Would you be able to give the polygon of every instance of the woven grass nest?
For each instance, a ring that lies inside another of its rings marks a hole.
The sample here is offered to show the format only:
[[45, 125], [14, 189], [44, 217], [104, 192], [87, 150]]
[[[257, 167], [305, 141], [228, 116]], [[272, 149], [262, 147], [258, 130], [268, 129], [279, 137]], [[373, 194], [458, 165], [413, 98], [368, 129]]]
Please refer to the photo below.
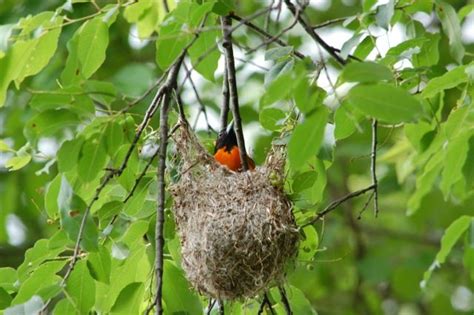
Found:
[[258, 167], [253, 171], [235, 173], [220, 165], [206, 151], [187, 127], [183, 125], [174, 137], [177, 150], [182, 159], [180, 179], [169, 188], [174, 198], [174, 213], [182, 248], [182, 266], [189, 281], [196, 290], [213, 298], [231, 300], [249, 297], [253, 297], [269, 286], [283, 281], [286, 266], [296, 255], [299, 236], [290, 203], [281, 189], [273, 186], [269, 178], [281, 177], [285, 158], [282, 150], [273, 150], [263, 167]]

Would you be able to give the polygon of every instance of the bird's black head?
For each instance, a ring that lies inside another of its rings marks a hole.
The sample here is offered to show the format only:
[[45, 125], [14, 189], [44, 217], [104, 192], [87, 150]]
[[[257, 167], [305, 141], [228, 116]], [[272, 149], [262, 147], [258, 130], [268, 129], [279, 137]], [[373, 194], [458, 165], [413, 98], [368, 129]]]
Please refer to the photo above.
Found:
[[237, 145], [237, 141], [235, 131], [233, 125], [233, 123], [231, 123], [225, 132], [220, 132], [216, 141], [215, 152], [213, 153], [216, 153], [219, 149], [223, 148], [227, 151], [230, 152], [233, 147]]

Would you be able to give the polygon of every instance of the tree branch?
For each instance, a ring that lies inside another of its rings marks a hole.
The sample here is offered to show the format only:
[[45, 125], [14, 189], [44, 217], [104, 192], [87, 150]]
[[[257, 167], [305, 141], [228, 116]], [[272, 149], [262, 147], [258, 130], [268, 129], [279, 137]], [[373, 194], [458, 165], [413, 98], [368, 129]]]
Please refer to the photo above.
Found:
[[[251, 22], [244, 19], [234, 14], [230, 14], [231, 18], [242, 23], [262, 36], [268, 39], [275, 39], [272, 41], [280, 46], [285, 47], [289, 46], [290, 45], [286, 43], [277, 37], [276, 38], [263, 29], [259, 27]], [[300, 59], [304, 59], [306, 56], [300, 52], [295, 50], [291, 53], [295, 56]]]
[[223, 96], [222, 101], [222, 106], [220, 116], [220, 129], [219, 134], [223, 134], [226, 130], [227, 125], [228, 121], [229, 106], [230, 100], [229, 90], [228, 71], [227, 67], [226, 66], [224, 70], [223, 87], [222, 92]]
[[287, 315], [292, 315], [293, 313], [287, 296], [286, 291], [283, 285], [278, 286], [281, 297], [281, 299]]
[[309, 25], [303, 17], [302, 14], [298, 15], [298, 11], [294, 4], [292, 4], [290, 0], [284, 0], [286, 5], [293, 15], [293, 16], [297, 17], [299, 23], [308, 34], [310, 36], [340, 64], [345, 66], [346, 62], [343, 58], [338, 55], [335, 49], [324, 41], [315, 31], [312, 26]]
[[157, 176], [158, 193], [157, 200], [157, 214], [155, 234], [156, 248], [156, 258], [155, 269], [157, 285], [157, 289], [155, 301], [156, 310], [156, 314], [160, 315], [163, 313], [162, 300], [163, 272], [163, 264], [164, 260], [163, 256], [164, 242], [163, 232], [164, 226], [165, 192], [165, 179], [166, 159], [168, 139], [168, 116], [170, 104], [172, 97], [173, 90], [175, 90], [177, 85], [177, 77], [185, 55], [185, 51], [184, 51], [171, 69], [164, 87], [164, 97], [160, 112], [160, 144], [158, 158], [159, 156]]
[[187, 74], [188, 78], [197, 100], [200, 107], [200, 113], [201, 111], [204, 115], [208, 130], [208, 131], [210, 135], [210, 131], [215, 132], [215, 131], [212, 127], [209, 122], [207, 111], [204, 103], [201, 98], [199, 94], [196, 86], [194, 82], [190, 73], [191, 72], [186, 65], [186, 63], [183, 63], [183, 66]]
[[376, 170], [377, 148], [377, 120], [373, 118], [372, 125], [372, 139], [371, 160], [371, 165], [372, 183], [374, 195], [374, 209], [375, 217], [377, 217], [379, 212], [378, 201], [378, 182], [376, 174]]
[[245, 142], [242, 131], [242, 125], [239, 108], [238, 94], [236, 80], [236, 74], [232, 44], [232, 33], [230, 33], [232, 21], [230, 16], [220, 18], [224, 34], [223, 45], [225, 55], [226, 65], [228, 76], [228, 81], [230, 97], [230, 106], [233, 114], [234, 122], [234, 128], [236, 133], [242, 167], [243, 171], [247, 171], [248, 169], [247, 155], [245, 147]]
[[313, 224], [330, 212], [337, 208], [338, 206], [351, 199], [357, 197], [370, 191], [374, 189], [374, 185], [371, 185], [365, 188], [348, 194], [332, 202], [324, 209], [316, 214], [316, 216], [306, 223], [300, 226], [300, 229]]
[[265, 305], [269, 306], [268, 307], [268, 309], [272, 315], [275, 315], [275, 311], [274, 311], [271, 303], [268, 297], [268, 295], [265, 291], [263, 298], [263, 299], [261, 303], [258, 311], [257, 314], [263, 314], [264, 308], [265, 310]]

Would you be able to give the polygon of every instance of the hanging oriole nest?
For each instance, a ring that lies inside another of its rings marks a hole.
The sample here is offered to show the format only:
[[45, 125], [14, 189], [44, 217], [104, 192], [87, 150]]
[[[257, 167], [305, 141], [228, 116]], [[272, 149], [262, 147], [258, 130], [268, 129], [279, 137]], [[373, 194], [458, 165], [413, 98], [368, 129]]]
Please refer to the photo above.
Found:
[[174, 197], [174, 212], [182, 247], [182, 266], [189, 281], [200, 292], [215, 298], [228, 300], [254, 296], [270, 285], [282, 281], [287, 263], [297, 254], [298, 234], [290, 203], [281, 189], [270, 184], [282, 176], [285, 157], [282, 150], [273, 150], [266, 162], [265, 166], [258, 167], [253, 171], [235, 173], [220, 165], [205, 150], [194, 135], [183, 125], [174, 137], [178, 153], [182, 156], [181, 176], [178, 182], [172, 185], [171, 192]]

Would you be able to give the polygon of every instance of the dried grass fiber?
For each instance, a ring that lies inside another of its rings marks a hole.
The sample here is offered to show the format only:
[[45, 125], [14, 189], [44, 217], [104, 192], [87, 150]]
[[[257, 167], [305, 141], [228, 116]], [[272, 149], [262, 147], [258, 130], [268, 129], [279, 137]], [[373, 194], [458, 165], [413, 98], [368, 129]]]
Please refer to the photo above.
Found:
[[235, 173], [221, 166], [205, 151], [196, 138], [186, 127], [181, 127], [175, 137], [176, 147], [182, 159], [181, 170], [181, 179], [170, 188], [174, 198], [174, 212], [182, 247], [182, 266], [188, 279], [195, 289], [214, 298], [230, 300], [254, 296], [269, 286], [282, 281], [287, 263], [295, 257], [297, 250], [298, 234], [290, 203], [280, 188], [274, 187], [270, 182], [282, 177], [284, 158], [282, 151], [274, 150], [265, 164], [254, 171]]

